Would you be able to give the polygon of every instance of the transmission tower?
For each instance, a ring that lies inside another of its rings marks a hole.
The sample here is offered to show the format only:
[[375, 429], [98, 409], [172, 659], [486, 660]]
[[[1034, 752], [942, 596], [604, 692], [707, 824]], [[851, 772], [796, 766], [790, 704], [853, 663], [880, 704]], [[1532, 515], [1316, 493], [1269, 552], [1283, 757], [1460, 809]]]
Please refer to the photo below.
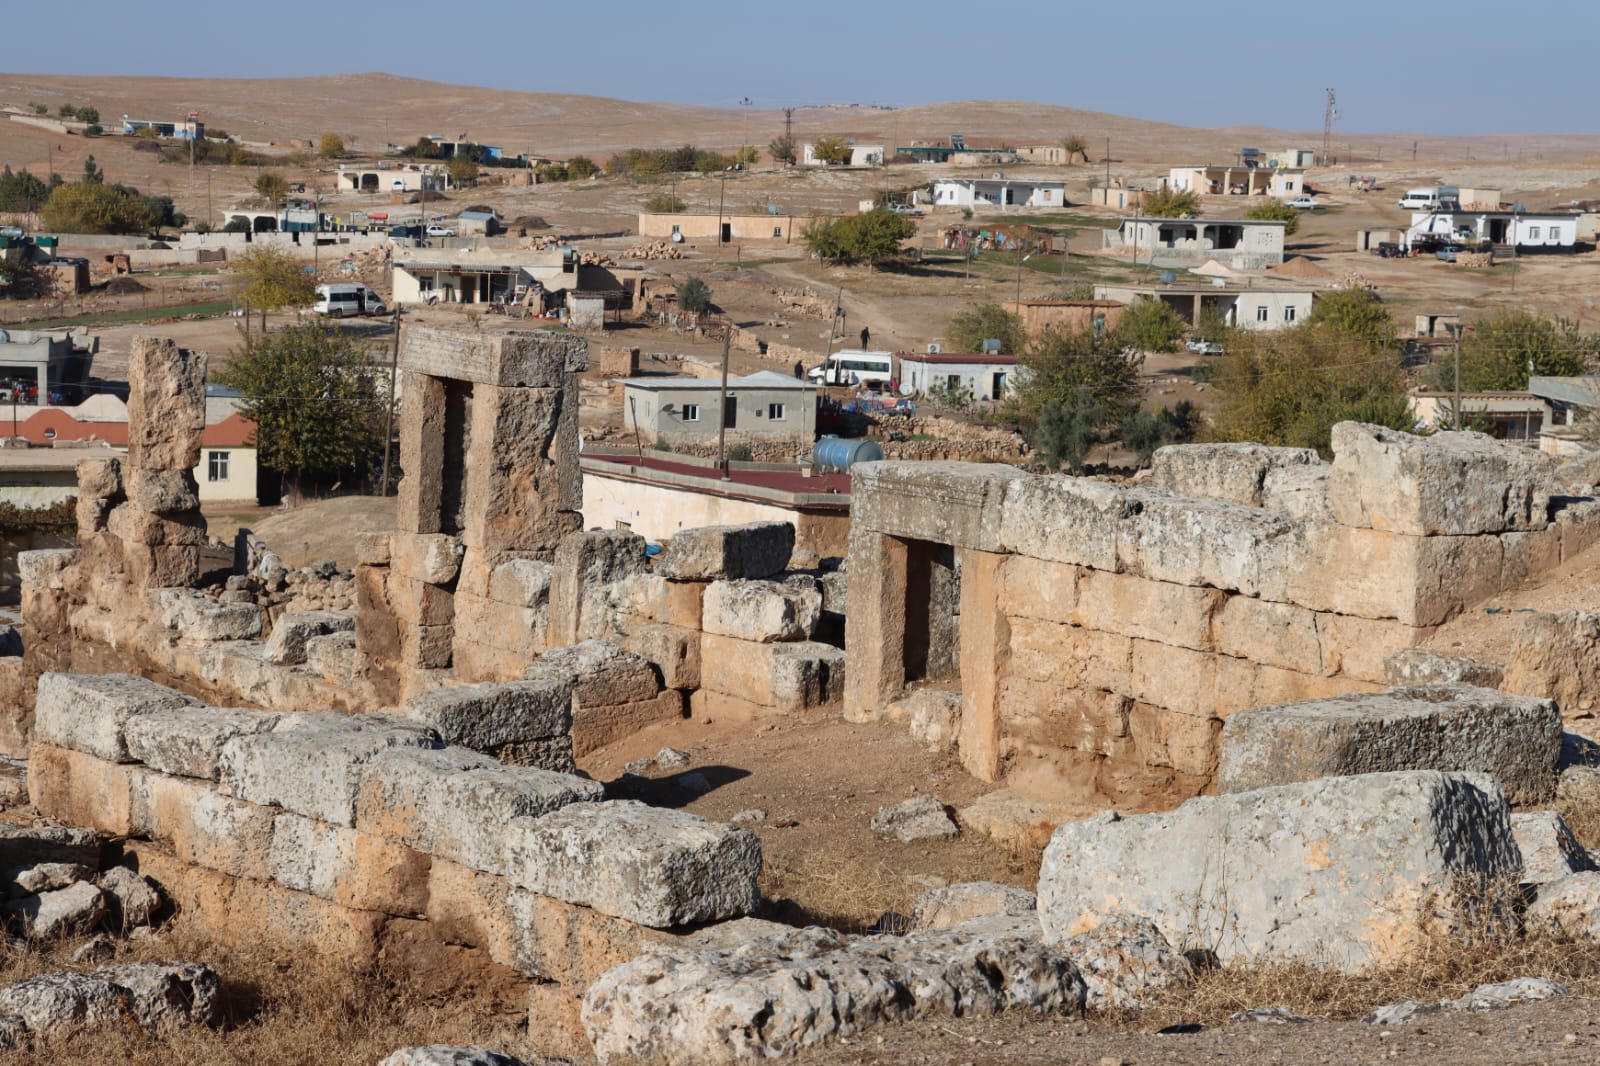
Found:
[[1327, 88], [1326, 93], [1326, 101], [1322, 148], [1321, 153], [1321, 165], [1327, 166], [1331, 157], [1331, 146], [1333, 126], [1339, 115], [1335, 105], [1335, 92], [1334, 88]]

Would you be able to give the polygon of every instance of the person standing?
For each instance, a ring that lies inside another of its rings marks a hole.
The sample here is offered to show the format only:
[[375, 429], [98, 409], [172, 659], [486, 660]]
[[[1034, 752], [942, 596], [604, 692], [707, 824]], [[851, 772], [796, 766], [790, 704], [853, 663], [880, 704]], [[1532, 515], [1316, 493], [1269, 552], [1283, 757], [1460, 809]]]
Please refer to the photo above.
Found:
[[860, 339], [862, 350], [868, 349], [870, 345], [870, 329], [864, 325], [860, 333]]

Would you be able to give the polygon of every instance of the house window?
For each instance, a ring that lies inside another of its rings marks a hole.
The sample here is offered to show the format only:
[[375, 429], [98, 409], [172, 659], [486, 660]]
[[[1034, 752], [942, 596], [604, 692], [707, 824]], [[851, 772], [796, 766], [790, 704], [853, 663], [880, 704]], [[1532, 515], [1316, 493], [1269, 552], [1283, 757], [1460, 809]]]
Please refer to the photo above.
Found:
[[674, 224], [671, 231], [671, 237], [676, 240], [681, 238], [680, 225]]
[[691, 404], [685, 403], [682, 408], [682, 420], [686, 422], [692, 422], [699, 421], [700, 417], [700, 408], [698, 404]]
[[773, 239], [781, 239], [783, 236], [783, 230], [781, 225], [774, 227], [773, 234]]
[[1263, 305], [1257, 307], [1257, 322], [1264, 323], [1269, 320], [1269, 311], [1268, 307]]
[[1540, 238], [1540, 226], [1529, 226], [1529, 239], [1536, 240]]
[[229, 480], [229, 453], [225, 451], [209, 451], [208, 456], [208, 482], [220, 482]]
[[767, 416], [769, 420], [783, 420], [786, 416], [785, 404], [781, 403], [769, 403], [767, 411]]
[[1296, 320], [1296, 308], [1293, 306], [1287, 306], [1284, 310], [1284, 320], [1287, 322], [1292, 322]]

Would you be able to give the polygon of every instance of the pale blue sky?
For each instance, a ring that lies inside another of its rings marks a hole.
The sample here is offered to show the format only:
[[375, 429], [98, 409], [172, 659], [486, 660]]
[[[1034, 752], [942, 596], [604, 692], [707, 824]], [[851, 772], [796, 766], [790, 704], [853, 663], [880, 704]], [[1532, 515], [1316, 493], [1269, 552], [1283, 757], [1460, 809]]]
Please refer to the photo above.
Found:
[[1051, 2], [814, 0], [803, 3], [719, 0], [440, 3], [417, 0], [245, 3], [234, 0], [79, 0], [68, 7], [8, 2], [0, 23], [7, 46], [0, 64], [9, 73], [277, 77], [378, 71], [451, 83], [732, 107], [747, 95], [759, 107], [851, 102], [907, 105], [959, 99], [1030, 100], [1195, 126], [1256, 125], [1320, 131], [1325, 87], [1337, 88], [1344, 131], [1438, 134], [1596, 131], [1593, 51], [1600, 38], [1600, 3], [1590, 0], [1400, 2], [1339, 0], [1251, 3], [1240, 0], [1058, 0]]

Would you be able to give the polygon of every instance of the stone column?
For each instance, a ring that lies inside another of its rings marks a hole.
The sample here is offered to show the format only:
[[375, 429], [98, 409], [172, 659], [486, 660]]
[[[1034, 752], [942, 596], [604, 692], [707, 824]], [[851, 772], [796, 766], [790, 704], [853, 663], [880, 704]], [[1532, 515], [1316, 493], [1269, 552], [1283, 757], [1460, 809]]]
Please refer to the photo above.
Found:
[[962, 711], [958, 743], [961, 761], [968, 772], [985, 781], [994, 781], [999, 773], [1000, 732], [999, 697], [1000, 678], [1009, 654], [1009, 623], [1000, 608], [1001, 568], [1008, 556], [975, 550], [961, 551], [961, 605], [960, 628], [962, 697]]
[[846, 720], [864, 722], [879, 719], [884, 706], [899, 695], [905, 684], [905, 646], [909, 545], [901, 539], [859, 528], [851, 530], [846, 618], [846, 677], [844, 703]]

